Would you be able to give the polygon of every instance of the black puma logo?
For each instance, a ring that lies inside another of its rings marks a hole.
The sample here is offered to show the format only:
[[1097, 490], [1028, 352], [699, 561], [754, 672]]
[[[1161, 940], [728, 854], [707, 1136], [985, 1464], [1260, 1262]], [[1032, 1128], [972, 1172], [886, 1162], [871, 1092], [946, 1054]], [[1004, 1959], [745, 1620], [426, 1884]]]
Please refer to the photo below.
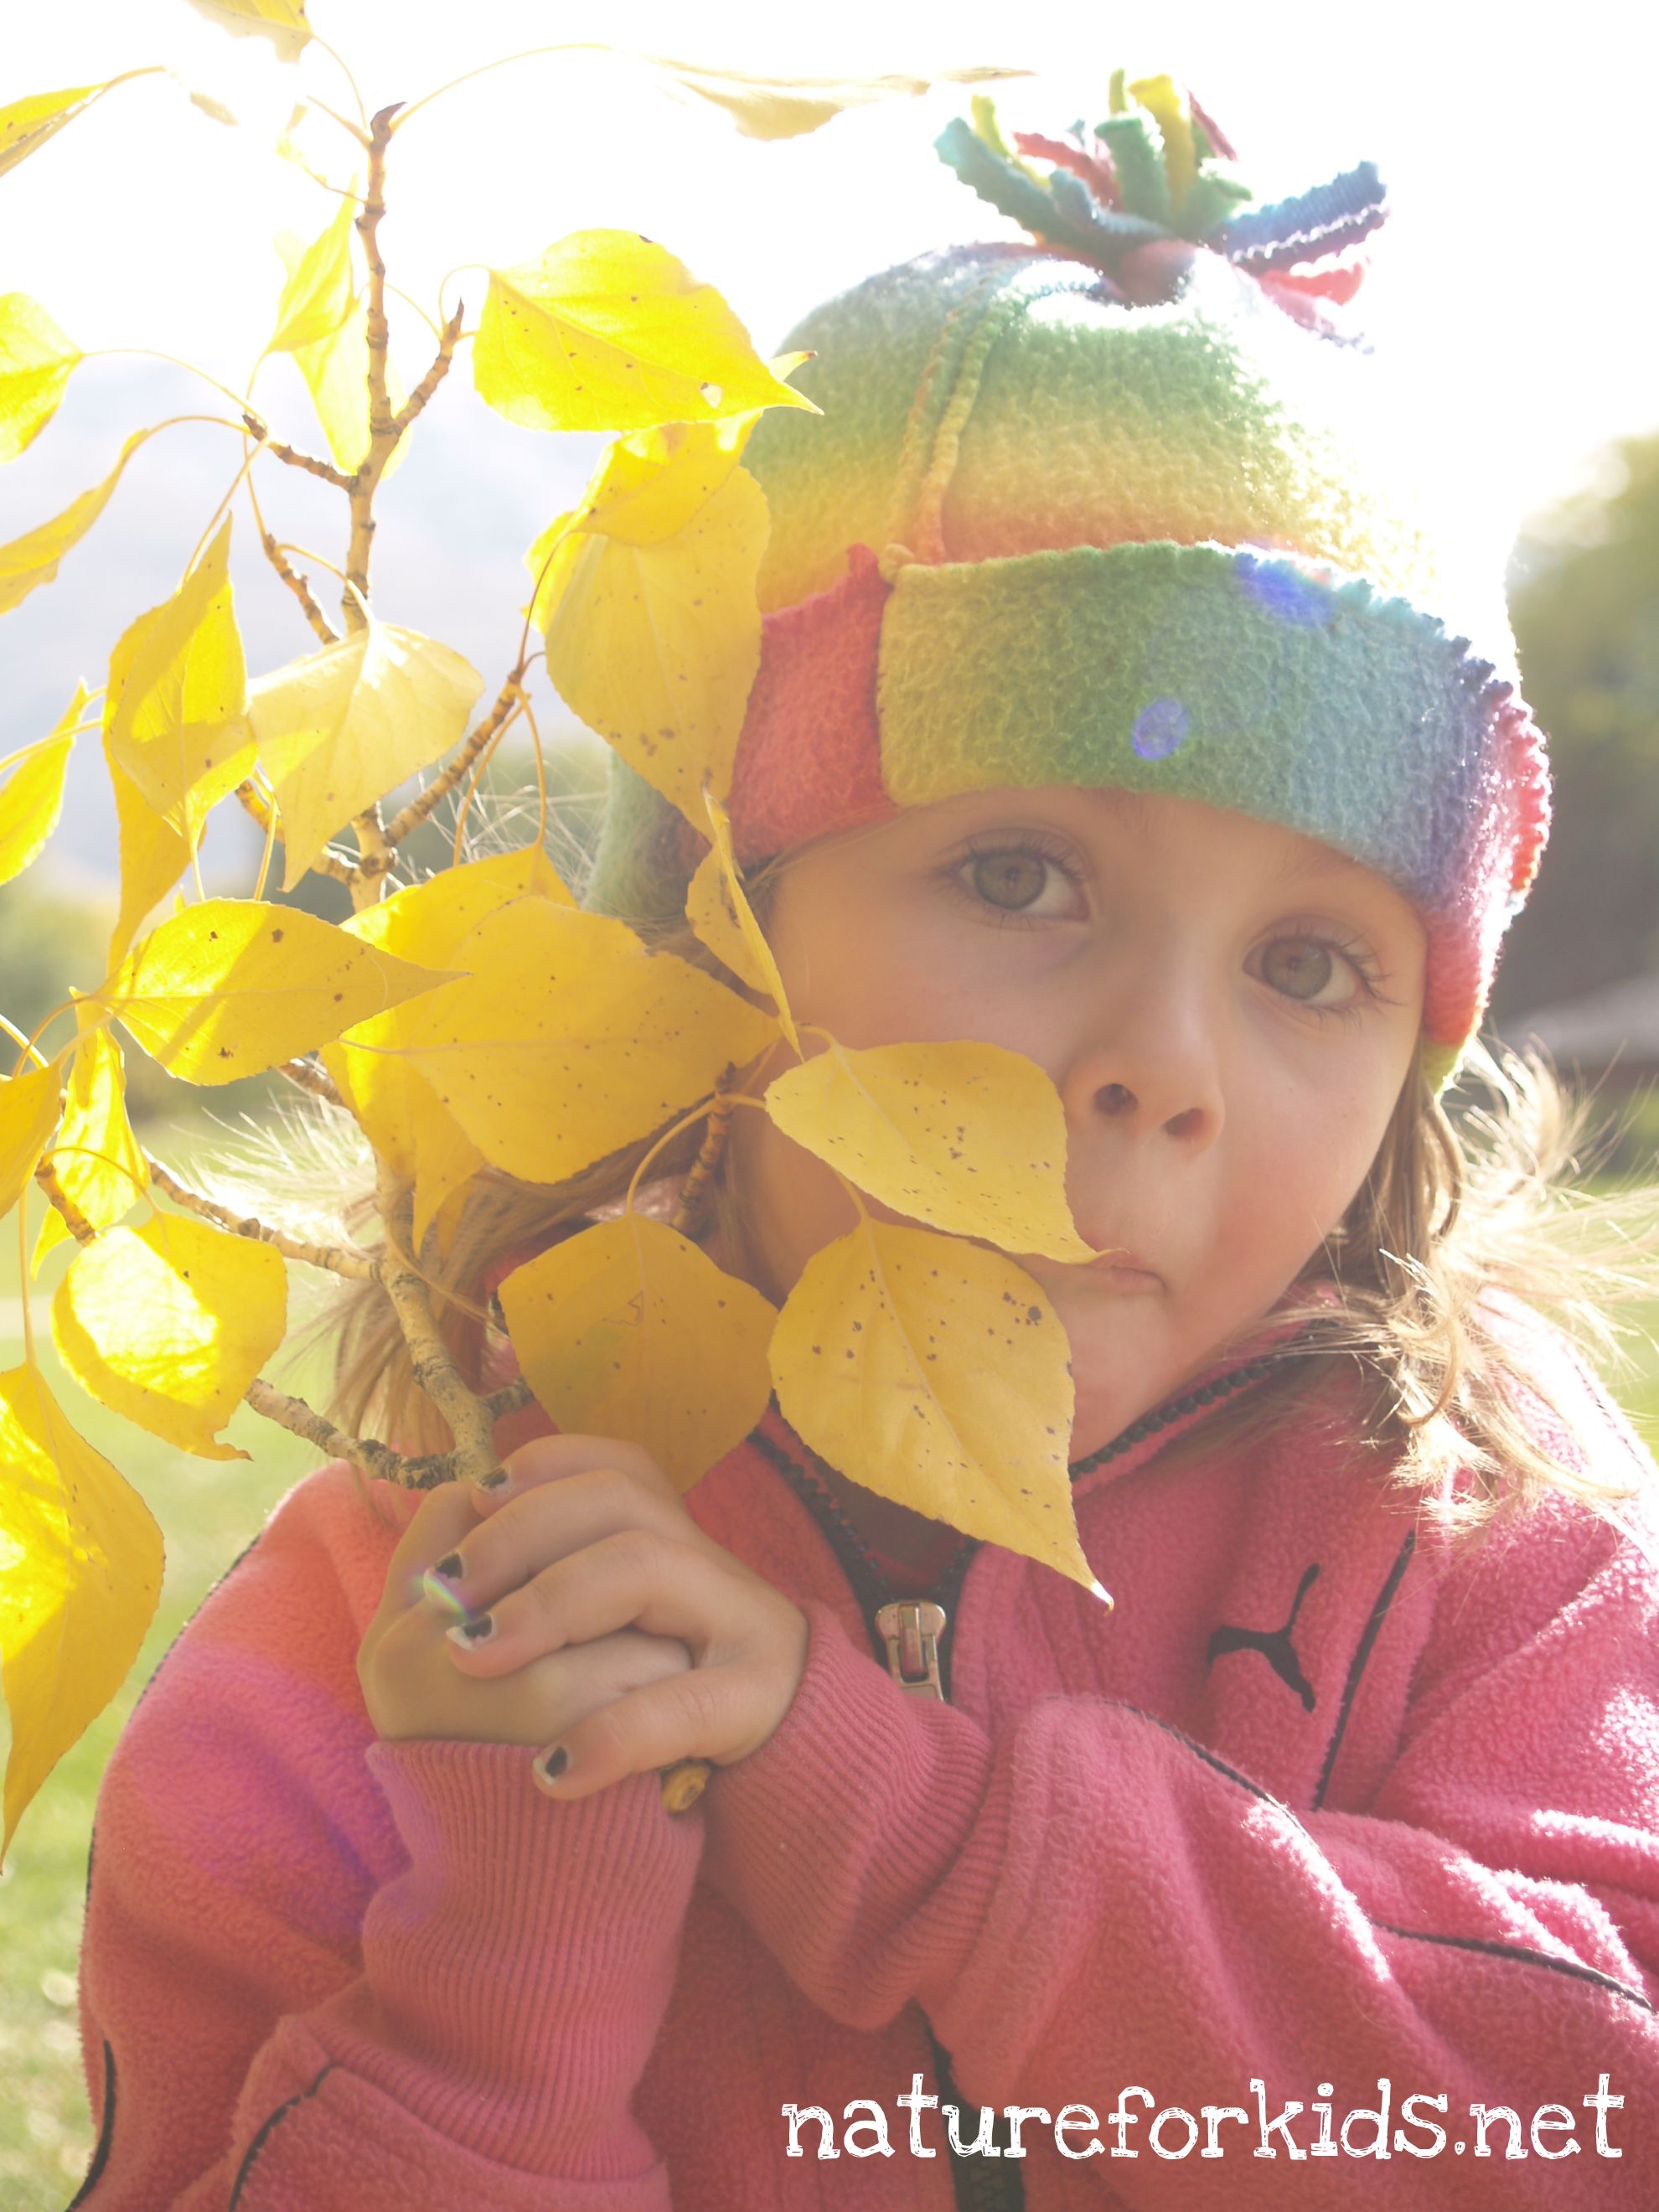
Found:
[[1266, 1656], [1276, 1674], [1298, 1695], [1306, 1711], [1313, 1711], [1316, 1696], [1302, 1670], [1290, 1639], [1304, 1597], [1321, 1571], [1317, 1562], [1305, 1569], [1287, 1620], [1282, 1628], [1268, 1632], [1223, 1625], [1211, 1638], [1206, 1656], [1206, 1666], [1217, 1657], [1237, 1650], [1257, 1650]]

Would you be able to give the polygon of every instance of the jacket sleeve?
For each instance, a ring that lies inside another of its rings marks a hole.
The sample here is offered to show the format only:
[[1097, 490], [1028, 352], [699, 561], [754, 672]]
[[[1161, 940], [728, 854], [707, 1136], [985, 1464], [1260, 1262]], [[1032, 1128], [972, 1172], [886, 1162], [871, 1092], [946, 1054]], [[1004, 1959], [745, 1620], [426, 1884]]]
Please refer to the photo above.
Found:
[[381, 1743], [373, 1735], [356, 1677], [358, 1633], [329, 1557], [291, 1501], [191, 1623], [150, 1683], [107, 1768], [99, 1802], [81, 1972], [82, 2046], [99, 2142], [77, 2207], [103, 2212], [450, 2212], [461, 2204], [515, 2212], [663, 2212], [671, 2202], [665, 2169], [629, 2110], [668, 1999], [702, 1844], [702, 1807], [671, 1820], [652, 1776], [568, 1803], [543, 1796], [519, 1747], [435, 1741]]
[[[1343, 2204], [1401, 2202], [1486, 2207], [1598, 2205], [1650, 2212], [1659, 2191], [1659, 1586], [1643, 1549], [1577, 1507], [1540, 1522], [1492, 1581], [1446, 1587], [1441, 1645], [1425, 1656], [1400, 1754], [1369, 1811], [1297, 1813], [1170, 1724], [1099, 1696], [1045, 1695], [994, 1735], [957, 1707], [907, 1696], [816, 1599], [801, 1690], [772, 1738], [711, 1784], [703, 1878], [730, 1898], [805, 1993], [842, 2022], [872, 2028], [914, 1999], [949, 2050], [962, 2094], [979, 2106], [1030, 2105], [1046, 2112], [1129, 2091], [1130, 2123], [1085, 2172], [1111, 2203], [1114, 2181], [1147, 2208], [1279, 2205], [1292, 2152], [1316, 2142], [1315, 2100], [1331, 2096], [1337, 2119], [1391, 2093], [1388, 2163], [1342, 2156]], [[1147, 2155], [1147, 2122], [1161, 2106], [1222, 2107], [1217, 2164]], [[1478, 2164], [1470, 2106], [1515, 2109], [1522, 2160], [1500, 2118]], [[1413, 2094], [1446, 2102], [1401, 2112]], [[1266, 2130], [1292, 2100], [1289, 2130]]]

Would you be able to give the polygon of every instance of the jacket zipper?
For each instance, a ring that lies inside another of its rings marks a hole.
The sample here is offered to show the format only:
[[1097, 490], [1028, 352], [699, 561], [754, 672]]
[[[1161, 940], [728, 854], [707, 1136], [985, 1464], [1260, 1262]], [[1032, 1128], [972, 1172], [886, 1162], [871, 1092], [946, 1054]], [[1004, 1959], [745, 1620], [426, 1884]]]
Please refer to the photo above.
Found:
[[[877, 1657], [907, 1693], [950, 1701], [951, 1650], [947, 1636], [968, 1569], [981, 1540], [967, 1536], [939, 1577], [933, 1598], [896, 1594], [836, 1499], [758, 1428], [748, 1439], [785, 1478], [817, 1521], [848, 1578]], [[1165, 1402], [1130, 1425], [1107, 1446], [1070, 1467], [1072, 1480], [1106, 1463], [1171, 1422], [1265, 1377], [1291, 1347], [1285, 1346], [1197, 1389]], [[1024, 2212], [1025, 2196], [1020, 2166], [975, 2154], [957, 2157], [946, 2136], [957, 2212]], [[947, 2102], [959, 2106], [958, 2133], [977, 2142], [981, 2115], [957, 2089], [945, 2052], [927, 2023], [941, 2112]], [[990, 2139], [1006, 2155], [1011, 2138], [1006, 2117], [995, 2117]]]

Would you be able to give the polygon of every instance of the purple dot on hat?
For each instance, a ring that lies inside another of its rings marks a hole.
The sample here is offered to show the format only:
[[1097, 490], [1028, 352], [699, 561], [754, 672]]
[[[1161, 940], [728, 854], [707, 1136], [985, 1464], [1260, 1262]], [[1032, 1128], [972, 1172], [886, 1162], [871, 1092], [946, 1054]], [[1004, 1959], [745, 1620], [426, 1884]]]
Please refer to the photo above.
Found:
[[1148, 760], [1163, 759], [1176, 750], [1188, 734], [1191, 719], [1183, 704], [1175, 697], [1163, 697], [1148, 703], [1137, 716], [1131, 732], [1132, 749], [1138, 757]]

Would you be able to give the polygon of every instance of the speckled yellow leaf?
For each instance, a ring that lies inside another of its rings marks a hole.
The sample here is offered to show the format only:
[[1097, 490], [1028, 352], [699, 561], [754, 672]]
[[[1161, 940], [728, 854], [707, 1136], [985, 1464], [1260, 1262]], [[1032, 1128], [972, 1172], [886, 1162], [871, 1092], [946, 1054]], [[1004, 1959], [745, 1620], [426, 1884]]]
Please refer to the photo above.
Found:
[[776, 1023], [703, 972], [668, 954], [650, 954], [633, 931], [614, 919], [529, 896], [485, 918], [455, 951], [454, 965], [473, 971], [407, 1010], [401, 1049], [492, 1164], [530, 1182], [556, 1182], [659, 1127], [710, 1093], [728, 1062], [743, 1069], [778, 1036]]
[[[123, 1219], [149, 1182], [147, 1162], [132, 1129], [125, 1106], [124, 1060], [119, 1044], [108, 1029], [94, 1026], [97, 1017], [83, 998], [76, 1010], [82, 1034], [70, 1061], [62, 1122], [46, 1158], [66, 1196], [96, 1229], [105, 1229]], [[53, 1206], [45, 1212], [34, 1249], [33, 1267], [70, 1233]]]
[[903, 1043], [852, 1050], [830, 1039], [823, 1051], [774, 1079], [764, 1096], [775, 1124], [887, 1206], [939, 1229], [988, 1242], [1006, 1251], [1084, 1263], [1097, 1255], [1076, 1232], [1065, 1193], [1066, 1136], [1062, 1104], [1049, 1078], [1034, 1062], [1005, 1048], [974, 1041]]
[[[574, 529], [557, 545], [536, 599], [537, 618], [546, 639], [548, 671], [566, 704], [636, 771], [702, 828], [703, 785], [726, 793], [750, 693], [759, 663], [762, 625], [755, 585], [769, 527], [766, 501], [753, 477], [737, 467], [674, 536], [643, 544]], [[536, 568], [547, 546], [540, 540], [529, 558]]]
[[0, 1658], [12, 1737], [5, 1778], [2, 1858], [23, 1813], [51, 1771], [119, 1688], [138, 1651], [160, 1598], [164, 1559], [162, 1536], [149, 1510], [114, 1467], [74, 1431], [35, 1369], [22, 1365], [0, 1376]]
[[17, 458], [42, 430], [57, 410], [73, 370], [83, 356], [45, 309], [25, 294], [13, 293], [0, 296], [0, 463]]
[[[483, 1166], [483, 1158], [412, 1065], [386, 1050], [400, 1041], [400, 1010], [395, 1009], [355, 1026], [322, 1052], [325, 1065], [378, 1152], [415, 1184], [416, 1242], [447, 1195]], [[350, 917], [341, 926], [361, 941], [428, 969], [453, 969], [459, 946], [483, 916], [518, 898], [533, 895], [568, 907], [574, 902], [543, 850], [535, 847], [448, 869]]]
[[351, 256], [352, 228], [360, 210], [355, 197], [343, 197], [332, 219], [315, 240], [300, 246], [289, 263], [277, 310], [276, 328], [265, 348], [266, 353], [295, 352], [337, 331], [353, 305], [356, 289]]
[[725, 808], [711, 791], [705, 791], [704, 800], [711, 849], [696, 870], [687, 892], [686, 914], [700, 939], [744, 981], [774, 1000], [785, 1036], [798, 1053], [802, 1047], [774, 956], [744, 893], [734, 857], [730, 825]]
[[21, 752], [0, 793], [0, 884], [11, 880], [39, 856], [55, 829], [62, 810], [64, 783], [73, 743], [88, 695], [84, 684], [77, 684], [73, 699], [48, 736]]
[[284, 889], [294, 887], [337, 831], [403, 781], [452, 748], [464, 734], [483, 680], [462, 656], [434, 640], [370, 618], [360, 630], [258, 681], [250, 688], [248, 708], [260, 759], [276, 790], [285, 850]]
[[365, 945], [343, 930], [297, 908], [252, 901], [213, 898], [164, 921], [139, 944], [90, 1003], [117, 1016], [135, 1040], [167, 1070], [198, 1085], [216, 1085], [265, 1070], [331, 1042], [345, 1029], [447, 979]]
[[63, 1078], [56, 1064], [42, 1068], [30, 1068], [0, 1083], [0, 1218], [9, 1213], [33, 1175], [37, 1164], [58, 1123]]
[[107, 966], [112, 969], [118, 966], [160, 901], [172, 890], [190, 862], [190, 846], [185, 836], [155, 812], [124, 769], [110, 756], [106, 732], [105, 751], [116, 809], [120, 876], [119, 908], [110, 945]]
[[138, 1228], [112, 1227], [80, 1253], [58, 1286], [51, 1308], [53, 1340], [65, 1367], [94, 1397], [147, 1431], [198, 1455], [222, 1460], [247, 1458], [240, 1449], [218, 1441], [218, 1434], [287, 1332], [287, 1273], [283, 1259], [270, 1244], [224, 1231], [187, 1215], [158, 1214]]
[[148, 428], [134, 433], [127, 440], [112, 470], [100, 483], [79, 495], [64, 511], [26, 534], [0, 547], [0, 613], [9, 611], [37, 588], [53, 580], [62, 557], [92, 528], [109, 501], [131, 455], [155, 431]]
[[505, 1278], [499, 1292], [514, 1355], [540, 1402], [563, 1431], [617, 1437], [643, 1445], [684, 1492], [746, 1436], [759, 1419], [771, 1394], [767, 1352], [776, 1310], [749, 1284], [720, 1270], [696, 1243], [662, 1223], [635, 1214], [605, 1221], [551, 1247]]
[[228, 514], [216, 537], [172, 597], [133, 621], [112, 653], [105, 712], [108, 756], [131, 780], [149, 808], [193, 846], [209, 811], [252, 772], [255, 758], [246, 708], [246, 667], [228, 573], [231, 518]]
[[1033, 1558], [1088, 1588], [1098, 1587], [1080, 1547], [1072, 1503], [1067, 1457], [1074, 1402], [1066, 1331], [1036, 1282], [1003, 1255], [927, 1231], [868, 1219], [809, 1260], [779, 1317], [769, 1355], [781, 1413], [812, 1450], [864, 1486], [966, 1533]]
[[19, 164], [109, 88], [103, 82], [27, 96], [0, 107], [0, 176]]
[[204, 17], [236, 36], [258, 35], [269, 39], [280, 60], [295, 62], [313, 35], [306, 16], [306, 0], [191, 0], [191, 4]]
[[710, 68], [653, 55], [635, 57], [665, 76], [684, 92], [726, 111], [743, 135], [766, 140], [784, 139], [812, 131], [848, 109], [895, 96], [921, 96], [935, 83], [973, 83], [1029, 75], [1026, 70], [979, 67], [940, 71], [926, 77], [894, 74], [872, 78], [778, 78]]
[[756, 352], [740, 321], [714, 286], [697, 283], [673, 254], [631, 230], [597, 229], [574, 233], [548, 248], [538, 260], [507, 270], [492, 270], [472, 355], [476, 388], [487, 403], [523, 427], [543, 430], [635, 430], [669, 422], [702, 422], [771, 405], [815, 408], [780, 379]]

